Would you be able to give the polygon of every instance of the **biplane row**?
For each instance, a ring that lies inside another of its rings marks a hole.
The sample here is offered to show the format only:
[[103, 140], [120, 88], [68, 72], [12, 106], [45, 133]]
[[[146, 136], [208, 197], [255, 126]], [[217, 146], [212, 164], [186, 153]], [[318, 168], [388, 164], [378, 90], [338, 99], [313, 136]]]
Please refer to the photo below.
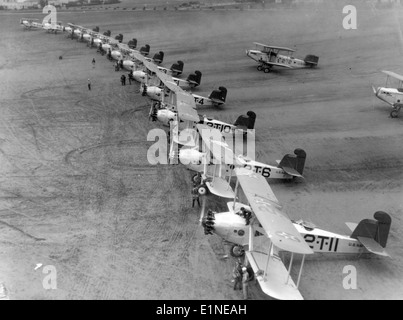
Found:
[[[254, 134], [256, 115], [252, 110], [241, 116], [232, 124], [227, 123], [197, 114], [201, 105], [222, 105], [226, 100], [227, 88], [221, 87], [207, 98], [198, 96], [187, 90], [200, 85], [201, 72], [197, 71], [184, 79], [178, 78], [182, 73], [184, 64], [180, 60], [169, 68], [160, 67], [164, 57], [163, 51], [158, 52], [153, 58], [149, 58], [150, 45], [146, 45], [139, 50], [135, 49], [134, 41], [129, 45], [93, 30], [69, 23], [63, 30], [71, 36], [97, 46], [100, 52], [107, 52], [108, 57], [119, 62], [124, 69], [130, 71], [134, 79], [140, 83], [140, 92], [151, 99], [149, 119], [160, 122], [169, 128], [170, 141], [169, 152], [169, 162], [173, 164], [181, 163], [194, 172], [192, 182], [197, 184], [197, 189], [203, 200], [201, 223], [206, 235], [214, 233], [232, 244], [231, 254], [239, 257], [243, 255], [251, 268], [263, 292], [277, 299], [303, 299], [299, 290], [305, 257], [316, 253], [337, 254], [373, 254], [381, 256], [389, 256], [385, 249], [391, 225], [391, 218], [387, 213], [379, 211], [374, 214], [374, 219], [365, 219], [357, 224], [347, 223], [351, 231], [349, 237], [320, 229], [310, 223], [290, 219], [268, 183], [268, 179], [284, 179], [289, 180], [302, 179], [307, 155], [303, 149], [295, 149], [294, 154], [287, 154], [274, 165], [264, 164], [244, 155], [244, 138]], [[315, 67], [319, 58], [309, 55], [305, 60], [287, 59], [278, 54], [283, 51], [293, 52], [288, 48], [272, 47], [257, 44], [264, 47], [262, 51], [250, 50], [247, 54], [252, 57], [264, 54], [269, 56], [255, 59], [264, 72], [273, 67]], [[209, 210], [205, 214], [206, 202], [208, 193], [227, 200], [228, 211], [218, 213]], [[291, 272], [296, 255], [302, 257], [297, 280], [292, 279]], [[384, 88], [377, 88], [378, 96], [386, 95]], [[289, 257], [289, 263], [286, 267], [283, 257]], [[24, 24], [31, 26], [33, 22], [25, 19]], [[241, 141], [242, 149], [234, 141]]]

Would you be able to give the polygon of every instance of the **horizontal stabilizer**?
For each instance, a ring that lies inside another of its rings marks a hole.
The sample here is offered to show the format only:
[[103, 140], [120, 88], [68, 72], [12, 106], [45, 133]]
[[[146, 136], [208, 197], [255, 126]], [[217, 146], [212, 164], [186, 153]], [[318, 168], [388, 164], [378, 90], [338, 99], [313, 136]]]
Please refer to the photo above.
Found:
[[[288, 272], [280, 258], [271, 254], [268, 262], [267, 260], [269, 255], [258, 252], [247, 251], [246, 254], [248, 260], [255, 274], [261, 288], [264, 293], [276, 299], [283, 300], [304, 300], [298, 289], [291, 278], [292, 277], [288, 277]], [[265, 274], [266, 265], [268, 268]]]
[[380, 244], [373, 239], [372, 238], [362, 237], [357, 237], [357, 238], [366, 249], [370, 252], [377, 255], [390, 257], [389, 255]]
[[290, 167], [287, 167], [283, 166], [282, 168], [288, 175], [296, 177], [303, 178], [303, 177], [299, 172], [294, 169]]

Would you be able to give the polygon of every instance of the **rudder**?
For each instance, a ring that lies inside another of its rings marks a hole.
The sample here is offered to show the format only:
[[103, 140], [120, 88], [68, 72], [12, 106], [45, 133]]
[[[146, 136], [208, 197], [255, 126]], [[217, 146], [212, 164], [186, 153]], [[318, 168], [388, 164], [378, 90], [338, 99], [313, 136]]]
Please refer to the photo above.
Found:
[[295, 155], [287, 154], [285, 155], [279, 164], [279, 167], [284, 169], [285, 168], [290, 168], [295, 170], [301, 175], [303, 174], [306, 158], [306, 152], [302, 149], [295, 149], [294, 152]]
[[387, 242], [389, 234], [391, 223], [391, 219], [390, 215], [382, 211], [377, 211], [374, 215], [375, 220], [371, 219], [365, 219], [360, 222], [355, 229], [351, 235], [351, 238], [358, 239], [358, 237], [361, 237], [373, 239], [378, 243], [385, 249]]

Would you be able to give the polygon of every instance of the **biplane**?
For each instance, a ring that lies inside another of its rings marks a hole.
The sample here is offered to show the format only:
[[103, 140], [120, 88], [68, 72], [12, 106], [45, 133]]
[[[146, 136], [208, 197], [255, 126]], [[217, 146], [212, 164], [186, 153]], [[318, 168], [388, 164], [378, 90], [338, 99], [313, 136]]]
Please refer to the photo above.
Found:
[[252, 59], [259, 63], [257, 70], [262, 71], [269, 73], [273, 67], [278, 67], [290, 69], [303, 68], [312, 68], [318, 66], [319, 57], [312, 55], [307, 55], [304, 60], [298, 59], [293, 57], [294, 50], [289, 48], [272, 46], [267, 45], [255, 42], [256, 49], [252, 50], [246, 50], [246, 55]]
[[[285, 213], [266, 180], [262, 177], [244, 168], [238, 169], [234, 170], [238, 179], [233, 201], [227, 203], [228, 211], [221, 213], [208, 212], [207, 218], [203, 218], [202, 223], [206, 234], [215, 233], [227, 241], [234, 244], [231, 249], [231, 255], [239, 257], [246, 253], [246, 258], [253, 270], [263, 292], [276, 299], [302, 299], [298, 289], [305, 259], [305, 255], [314, 253], [331, 254], [358, 254], [369, 253], [381, 256], [389, 256], [385, 249], [391, 224], [391, 218], [387, 213], [379, 211], [374, 214], [374, 219], [364, 219], [359, 224], [347, 223], [352, 235], [346, 236], [322, 230], [311, 224], [303, 221], [291, 221]], [[290, 276], [293, 260], [295, 253], [303, 256], [296, 286]], [[269, 237], [268, 251], [265, 253], [260, 250], [255, 250], [254, 241], [261, 236]], [[290, 263], [287, 271], [280, 257], [279, 252], [287, 252], [291, 253]], [[236, 200], [240, 186], [248, 202], [248, 206]], [[285, 242], [292, 245], [284, 248]], [[249, 218], [245, 218], [245, 212], [249, 213]], [[247, 246], [247, 250], [243, 249]]]
[[[276, 299], [303, 299], [298, 290], [306, 254], [319, 253], [348, 254], [359, 254], [370, 253], [385, 257], [389, 256], [385, 249], [391, 225], [391, 218], [387, 213], [379, 211], [374, 214], [374, 219], [364, 219], [359, 224], [347, 223], [352, 235], [346, 236], [326, 231], [302, 220], [292, 221], [282, 209], [281, 205], [264, 177], [250, 168], [244, 167], [235, 167], [233, 171], [237, 180], [233, 190], [229, 180], [225, 180], [225, 192], [213, 190], [215, 195], [222, 193], [221, 197], [228, 198], [231, 194], [233, 201], [227, 203], [228, 211], [220, 213], [215, 213], [209, 209], [206, 218], [204, 213], [205, 207], [204, 202], [201, 222], [206, 235], [215, 233], [226, 241], [232, 243], [231, 256], [240, 257], [246, 254], [246, 258], [253, 270], [263, 292]], [[297, 283], [293, 282], [290, 275], [295, 254], [301, 254], [302, 258]], [[216, 149], [210, 152], [216, 160], [223, 165], [232, 159], [226, 155], [218, 154]], [[279, 255], [284, 252], [291, 254], [288, 271], [284, 265]], [[255, 239], [266, 235], [267, 241], [263, 243], [265, 250], [255, 248]], [[213, 150], [216, 142], [202, 137], [205, 141], [207, 146]], [[214, 179], [206, 186], [210, 189]], [[239, 198], [246, 199], [246, 203], [241, 202]], [[223, 143], [218, 139], [218, 147]], [[214, 140], [219, 135], [215, 133]], [[243, 195], [239, 194], [242, 189]]]
[[150, 78], [154, 81], [154, 85], [149, 85], [142, 90], [148, 92], [152, 91], [154, 95], [158, 94], [158, 98], [157, 102], [152, 104], [149, 116], [154, 121], [158, 120], [164, 124], [169, 126], [171, 121], [179, 121], [180, 125], [178, 129], [182, 131], [185, 127], [195, 129], [197, 124], [201, 123], [220, 130], [224, 134], [233, 134], [234, 130], [242, 130], [253, 129], [256, 117], [256, 115], [250, 110], [246, 116], [240, 116], [234, 124], [229, 124], [206, 116], [200, 117], [196, 111], [197, 105], [197, 97], [189, 92], [185, 91], [174, 82], [172, 77], [160, 71], [158, 67], [144, 60], [144, 65], [147, 71], [144, 75], [145, 83], [150, 84], [149, 80]]
[[65, 27], [63, 25], [61, 21], [59, 21], [55, 23], [49, 22], [45, 22], [43, 26], [43, 29], [50, 33], [55, 33], [55, 35], [58, 31], [63, 32], [65, 31]]
[[[277, 159], [277, 166], [270, 165], [253, 160], [244, 155], [244, 146], [243, 139], [238, 141], [231, 139], [221, 134], [219, 130], [205, 124], [201, 123], [197, 125], [197, 131], [203, 142], [201, 151], [199, 147], [182, 148], [179, 153], [179, 158], [182, 164], [186, 164], [189, 169], [196, 172], [192, 177], [192, 181], [198, 185], [198, 190], [200, 195], [205, 195], [208, 191], [213, 194], [222, 197], [224, 193], [228, 195], [228, 191], [222, 192], [215, 188], [211, 189], [207, 183], [211, 178], [215, 179], [214, 175], [206, 175], [206, 170], [210, 167], [220, 167], [219, 172], [221, 177], [227, 181], [226, 190], [230, 184], [236, 168], [245, 168], [256, 174], [260, 175], [265, 178], [271, 179], [292, 180], [298, 178], [303, 178], [303, 174], [306, 158], [306, 152], [301, 149], [295, 149], [294, 155], [286, 154], [281, 161]], [[212, 159], [218, 159], [218, 161], [212, 161]]]
[[41, 21], [40, 23], [38, 19], [26, 18], [21, 18], [20, 20], [20, 24], [24, 29], [25, 30], [29, 30], [43, 28], [43, 25]]
[[[372, 87], [374, 93], [376, 97], [390, 105], [392, 108], [390, 115], [393, 118], [397, 118], [403, 105], [403, 76], [400, 75], [393, 72], [387, 71], [381, 71], [387, 76], [386, 81], [385, 87], [377, 87], [379, 88]], [[397, 87], [390, 87], [389, 84], [390, 78], [394, 79], [398, 81]]]
[[[170, 92], [175, 92], [169, 89], [170, 86], [165, 86], [164, 83], [169, 83], [177, 85], [172, 77], [162, 70], [159, 67], [149, 63], [145, 63], [145, 67], [148, 74], [147, 80], [153, 77], [157, 79], [150, 82], [148, 81], [141, 84], [141, 91], [143, 96], [148, 96], [151, 100], [158, 101], [162, 101], [163, 97], [168, 96]], [[213, 90], [209, 97], [206, 97], [192, 93], [191, 94], [194, 98], [195, 102], [197, 106], [221, 106], [225, 103], [227, 95], [227, 88], [220, 86], [217, 90]], [[176, 66], [172, 66], [171, 69], [175, 67]]]
[[[147, 85], [151, 78], [156, 78], [154, 86], [158, 86], [158, 80], [154, 71], [158, 71], [161, 74], [165, 74], [170, 77], [170, 81], [180, 88], [184, 89], [193, 88], [198, 86], [201, 82], [201, 77], [202, 75], [200, 71], [195, 71], [194, 74], [189, 74], [186, 79], [181, 79], [169, 76], [169, 72], [164, 72], [161, 68], [157, 66], [157, 69], [153, 69], [153, 71], [150, 71], [150, 68], [145, 66], [144, 62], [148, 62], [153, 61], [143, 57], [139, 58], [138, 56], [134, 59], [141, 61], [137, 65], [138, 70], [133, 72], [133, 76], [135, 80], [141, 83]], [[179, 65], [174, 64], [171, 68], [171, 71], [180, 69], [178, 68], [183, 68], [183, 64]]]

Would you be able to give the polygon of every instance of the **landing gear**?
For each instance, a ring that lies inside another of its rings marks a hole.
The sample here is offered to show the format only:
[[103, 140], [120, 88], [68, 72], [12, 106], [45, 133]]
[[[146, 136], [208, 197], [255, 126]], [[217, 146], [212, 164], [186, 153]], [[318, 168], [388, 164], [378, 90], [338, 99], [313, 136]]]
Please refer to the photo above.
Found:
[[242, 257], [243, 257], [245, 253], [243, 246], [237, 245], [233, 245], [230, 250], [231, 257], [232, 256], [237, 258]]
[[262, 65], [264, 64], [257, 66], [257, 70], [260, 71], [264, 71], [264, 73], [269, 73], [271, 71], [271, 67], [267, 65]]
[[204, 185], [202, 185], [198, 187], [198, 191], [199, 195], [206, 195], [207, 193], [207, 187]]

